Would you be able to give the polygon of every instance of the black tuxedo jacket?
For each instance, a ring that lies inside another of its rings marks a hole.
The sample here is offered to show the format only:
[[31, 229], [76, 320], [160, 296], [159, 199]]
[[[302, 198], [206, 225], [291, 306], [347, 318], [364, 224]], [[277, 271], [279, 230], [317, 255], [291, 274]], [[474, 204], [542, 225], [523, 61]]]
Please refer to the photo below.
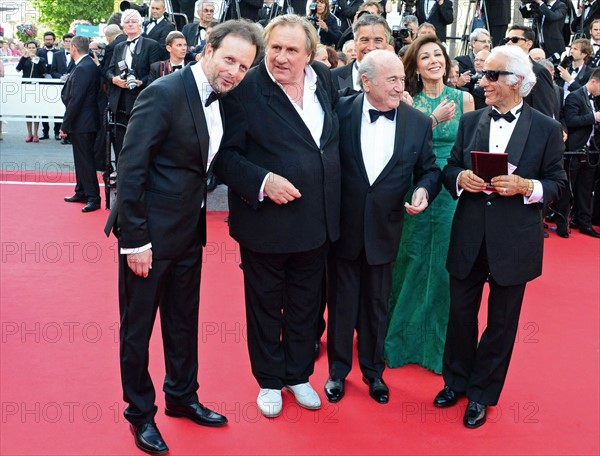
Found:
[[447, 25], [451, 24], [454, 20], [453, 9], [453, 4], [451, 0], [444, 0], [444, 2], [441, 6], [436, 2], [431, 11], [429, 17], [426, 16], [425, 9], [425, 0], [417, 0], [416, 5], [416, 15], [421, 25], [424, 22], [428, 22], [435, 26], [437, 36], [442, 42], [446, 40], [447, 33], [446, 32]]
[[462, 56], [458, 56], [454, 59], [459, 62], [459, 73], [461, 74], [465, 72], [466, 71], [470, 71], [471, 73], [475, 73], [474, 62], [474, 56], [472, 52], [472, 51], [468, 54], [470, 55]]
[[[148, 80], [148, 84], [149, 86], [152, 82], [161, 77], [172, 73], [169, 59], [153, 63], [150, 68], [150, 74]], [[185, 66], [185, 62], [183, 62], [182, 65]]]
[[[142, 90], [147, 86], [150, 69], [151, 64], [160, 60], [161, 50], [159, 44], [155, 41], [146, 37], [140, 37], [136, 43], [135, 50], [132, 56], [132, 63], [131, 68], [134, 72], [137, 80], [141, 80], [143, 84], [139, 87], [133, 90], [123, 89], [111, 83], [108, 97], [109, 101], [109, 106], [112, 112], [116, 113], [120, 101], [125, 112], [129, 114], [133, 107], [135, 100]], [[120, 75], [119, 66], [119, 62], [124, 60], [127, 44], [126, 40], [115, 46], [110, 66], [106, 73], [109, 80]]]
[[531, 59], [533, 71], [536, 77], [536, 83], [528, 96], [524, 100], [528, 105], [552, 118], [556, 107], [555, 93], [552, 78], [548, 70], [538, 63], [533, 61]]
[[196, 47], [198, 39], [199, 29], [199, 22], [193, 22], [185, 25], [182, 31], [186, 39], [188, 49]]
[[587, 144], [593, 129], [595, 122], [595, 118], [587, 90], [584, 86], [568, 95], [565, 101], [564, 112], [564, 118], [568, 131], [567, 146], [567, 150], [572, 151], [578, 150]]
[[509, 0], [485, 0], [486, 15], [488, 22], [491, 27], [496, 26], [506, 25], [510, 23], [512, 8], [512, 2]]
[[[524, 178], [539, 180], [543, 187], [543, 203], [524, 204], [522, 195], [504, 197], [494, 194], [461, 192], [452, 225], [447, 264], [448, 272], [460, 279], [465, 279], [470, 272], [479, 253], [481, 245], [485, 242], [490, 271], [496, 282], [503, 286], [522, 284], [540, 275], [542, 270], [543, 238], [542, 206], [556, 200], [566, 183], [566, 176], [562, 166], [564, 147], [561, 127], [559, 123], [524, 104], [522, 111], [507, 147], [508, 162], [517, 166], [514, 173]], [[456, 184], [458, 175], [461, 171], [472, 168], [470, 151], [489, 151], [490, 111], [490, 107], [464, 114], [460, 121], [455, 143], [443, 172], [443, 184], [454, 198], [458, 198]]]
[[[565, 50], [565, 44], [562, 31], [568, 11], [567, 4], [560, 0], [556, 0], [552, 7], [548, 7], [546, 3], [543, 3], [534, 10], [529, 10], [526, 5], [521, 5], [519, 8], [523, 18], [534, 18], [533, 28], [536, 32], [536, 37], [539, 47], [543, 48], [547, 56], [555, 53], [562, 54]], [[542, 31], [541, 37], [540, 30]]]
[[114, 52], [115, 46], [122, 42], [127, 41], [127, 37], [124, 33], [116, 36], [114, 40], [106, 46], [105, 51], [104, 58], [102, 64], [102, 74], [104, 78], [108, 80], [108, 87], [110, 88], [111, 85], [110, 80], [108, 73], [111, 67], [112, 59]]
[[63, 102], [66, 108], [61, 128], [64, 133], [84, 133], [95, 132], [99, 130], [100, 116], [98, 110], [97, 96], [99, 91], [100, 81], [100, 70], [89, 56], [85, 56], [75, 67], [69, 76], [62, 89], [61, 96]]
[[596, 19], [600, 18], [600, 4], [597, 0], [590, 6], [590, 9], [582, 23], [582, 17], [577, 17], [575, 10], [571, 3], [571, 21], [570, 25], [572, 33], [582, 33], [585, 37], [590, 38], [590, 34], [589, 29], [592, 22]]
[[206, 239], [205, 209], [201, 209], [206, 199], [206, 176], [209, 141], [209, 133], [201, 104], [201, 98], [190, 65], [182, 70], [159, 79], [143, 91], [138, 98], [133, 109], [123, 147], [119, 157], [119, 177], [117, 181], [117, 203], [112, 209], [106, 229], [116, 228], [120, 248], [137, 248], [152, 242], [153, 259], [174, 259], [179, 257], [200, 240], [204, 246]]
[[[154, 40], [160, 45], [161, 49], [161, 59], [168, 59], [169, 55], [166, 49], [166, 44], [165, 44], [167, 35], [172, 31], [175, 30], [175, 26], [171, 22], [166, 19], [163, 19], [153, 27], [151, 31], [147, 34], [144, 32], [142, 36], [145, 36]], [[149, 22], [145, 21], [143, 30], [145, 30], [148, 23]]]
[[341, 235], [336, 245], [336, 255], [349, 260], [357, 259], [363, 248], [369, 265], [381, 265], [395, 261], [398, 251], [405, 211], [404, 199], [412, 180], [417, 187], [427, 189], [430, 203], [436, 197], [441, 188], [441, 173], [432, 150], [432, 141], [431, 120], [421, 112], [403, 103], [396, 109], [396, 131], [393, 155], [374, 183], [370, 184], [364, 164], [361, 146], [361, 123], [364, 93], [360, 93], [352, 96], [341, 98], [336, 108], [340, 124], [340, 157], [342, 178]]
[[[58, 78], [63, 75], [67, 73], [66, 68], [66, 63], [63, 72], [58, 75], [52, 74], [55, 73], [52, 66], [54, 63], [54, 56], [59, 50], [55, 48], [49, 50], [44, 47], [37, 50], [36, 55], [43, 58], [46, 61], [47, 71], [53, 78]], [[52, 52], [53, 56], [52, 63], [49, 63], [48, 54]]]
[[[338, 96], [332, 83], [329, 69], [318, 62], [311, 64], [318, 77], [316, 94], [325, 114], [322, 134], [318, 146], [314, 141], [308, 129], [282, 89], [269, 77], [264, 61], [251, 69], [238, 88], [222, 100], [227, 120], [221, 148], [215, 162], [214, 172], [229, 186], [230, 234], [243, 246], [257, 253], [291, 253], [308, 251], [319, 247], [328, 240], [335, 241], [339, 236], [340, 176], [338, 143], [339, 139], [338, 122], [334, 109]], [[285, 205], [277, 205], [266, 196], [262, 202], [258, 201], [259, 192], [265, 177], [270, 172], [286, 177], [300, 192], [301, 197]]]
[[50, 73], [54, 79], [58, 79], [62, 76], [70, 73], [75, 68], [75, 61], [71, 58], [68, 64], [66, 54], [64, 50], [56, 50], [53, 57], [53, 61], [50, 67]]
[[592, 55], [587, 63], [588, 67], [595, 68], [600, 66], [600, 48], [594, 47], [594, 49], [596, 49], [595, 53]]
[[[567, 88], [568, 92], [571, 93], [577, 90], [583, 86], [588, 82], [593, 70], [592, 68], [585, 64], [580, 68], [578, 73], [574, 80]], [[564, 88], [565, 81], [561, 78], [557, 81], [557, 85]]]
[[348, 88], [353, 90], [354, 88], [352, 77], [352, 70], [355, 60], [353, 60], [348, 64], [338, 68], [331, 70], [331, 73], [334, 85], [338, 91]]

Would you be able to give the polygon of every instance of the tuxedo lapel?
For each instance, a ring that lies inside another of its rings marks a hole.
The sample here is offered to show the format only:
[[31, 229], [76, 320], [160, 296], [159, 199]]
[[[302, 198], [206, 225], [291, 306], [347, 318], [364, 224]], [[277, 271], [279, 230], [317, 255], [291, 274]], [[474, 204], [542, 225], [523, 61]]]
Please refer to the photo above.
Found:
[[331, 136], [331, 131], [333, 127], [333, 114], [332, 110], [331, 103], [328, 99], [325, 89], [317, 74], [316, 91], [316, 95], [324, 112], [324, 122], [321, 136], [320, 141], [320, 148], [325, 147], [327, 139]]
[[[481, 114], [477, 125], [473, 151], [489, 152], [489, 135], [491, 118], [489, 115], [491, 108], [489, 106], [481, 110]], [[472, 169], [470, 151], [465, 152], [464, 160], [468, 169]]]
[[181, 70], [177, 72], [183, 80], [183, 84], [189, 109], [192, 115], [193, 121], [195, 128], [197, 138], [200, 145], [201, 158], [203, 165], [203, 170], [207, 169], [209, 141], [209, 134], [200, 96], [196, 82], [190, 66], [186, 66]]
[[317, 147], [312, 138], [311, 133], [282, 88], [273, 81], [268, 74], [263, 60], [259, 66], [260, 75], [263, 80], [262, 87], [262, 94], [268, 98], [267, 103], [269, 107], [273, 110], [275, 114], [282, 118], [289, 128], [295, 131], [302, 140], [313, 147]]
[[517, 166], [524, 151], [525, 144], [527, 140], [531, 128], [532, 120], [531, 108], [525, 103], [523, 105], [522, 111], [516, 124], [510, 139], [507, 145], [508, 161], [512, 165]]
[[354, 152], [357, 165], [363, 177], [367, 183], [370, 183], [364, 162], [362, 150], [361, 135], [362, 114], [364, 98], [364, 93], [361, 92], [354, 100], [352, 106], [351, 115], [352, 137], [352, 151]]

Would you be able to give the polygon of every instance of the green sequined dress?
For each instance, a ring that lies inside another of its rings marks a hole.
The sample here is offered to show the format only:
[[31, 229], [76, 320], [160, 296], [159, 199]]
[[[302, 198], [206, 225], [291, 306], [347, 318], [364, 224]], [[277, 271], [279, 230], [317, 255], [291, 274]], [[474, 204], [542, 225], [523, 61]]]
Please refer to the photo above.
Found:
[[[449, 276], [445, 266], [450, 235], [451, 224], [456, 204], [447, 191], [442, 189], [435, 200], [424, 212], [414, 215], [405, 215], [400, 247], [393, 273], [393, 284], [389, 307], [389, 325], [385, 343], [384, 355], [389, 367], [396, 367], [411, 363], [415, 363], [440, 374], [442, 367], [442, 360], [449, 309]], [[421, 92], [414, 96], [414, 107], [429, 116], [443, 99], [456, 102], [455, 117], [433, 128], [433, 148], [437, 163], [443, 170], [455, 141], [459, 120], [463, 112], [463, 92], [446, 86], [438, 98], [430, 98]], [[407, 194], [406, 200], [410, 201], [412, 189]]]

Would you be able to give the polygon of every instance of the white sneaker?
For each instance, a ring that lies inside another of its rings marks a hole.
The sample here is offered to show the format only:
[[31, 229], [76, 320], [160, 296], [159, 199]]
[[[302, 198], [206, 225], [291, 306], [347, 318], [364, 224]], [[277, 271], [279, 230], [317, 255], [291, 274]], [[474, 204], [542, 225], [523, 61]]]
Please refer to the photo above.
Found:
[[312, 410], [320, 409], [321, 403], [319, 396], [309, 383], [305, 383], [291, 386], [289, 385], [285, 387], [286, 390], [292, 393], [295, 397], [297, 403], [302, 407], [307, 409]]
[[280, 415], [282, 410], [282, 399], [281, 390], [261, 388], [259, 394], [257, 398], [257, 404], [259, 409], [264, 416], [270, 418], [274, 418]]

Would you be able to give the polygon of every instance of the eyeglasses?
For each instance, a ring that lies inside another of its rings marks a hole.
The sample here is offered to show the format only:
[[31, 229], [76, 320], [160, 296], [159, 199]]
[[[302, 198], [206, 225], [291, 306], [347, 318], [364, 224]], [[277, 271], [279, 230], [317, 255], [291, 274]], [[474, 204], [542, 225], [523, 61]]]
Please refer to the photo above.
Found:
[[514, 36], [510, 37], [505, 37], [502, 41], [503, 44], [507, 44], [509, 41], [514, 44], [516, 44], [520, 41], [522, 40], [524, 41], [528, 41], [527, 38], [521, 37]]
[[498, 81], [500, 75], [512, 75], [516, 73], [514, 73], [509, 71], [499, 70], [482, 70], [480, 73], [487, 78], [490, 82], [494, 82]]

